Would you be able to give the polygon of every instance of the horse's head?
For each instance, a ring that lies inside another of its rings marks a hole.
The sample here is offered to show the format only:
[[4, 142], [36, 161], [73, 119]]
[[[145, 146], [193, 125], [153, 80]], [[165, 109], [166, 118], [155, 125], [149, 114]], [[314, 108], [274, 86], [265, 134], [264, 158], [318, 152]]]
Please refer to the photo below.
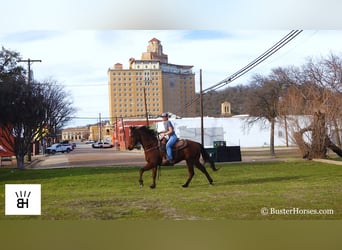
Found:
[[147, 146], [151, 146], [156, 145], [158, 144], [158, 140], [156, 136], [156, 132], [152, 129], [149, 128], [145, 126], [140, 126], [142, 127], [130, 127], [130, 131], [128, 142], [128, 149], [131, 150], [139, 143], [144, 147]]
[[140, 142], [140, 136], [139, 132], [137, 128], [133, 126], [131, 126], [129, 131], [128, 146], [127, 145], [128, 150], [133, 150], [136, 145]]

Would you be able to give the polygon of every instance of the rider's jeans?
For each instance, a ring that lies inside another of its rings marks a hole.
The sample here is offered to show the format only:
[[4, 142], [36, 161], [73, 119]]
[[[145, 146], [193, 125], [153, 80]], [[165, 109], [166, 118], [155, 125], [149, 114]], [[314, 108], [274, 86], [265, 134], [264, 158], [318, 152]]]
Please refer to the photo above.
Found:
[[176, 143], [177, 139], [178, 139], [176, 135], [171, 135], [169, 138], [168, 142], [166, 144], [166, 150], [168, 159], [171, 160], [173, 159], [172, 154], [172, 146]]

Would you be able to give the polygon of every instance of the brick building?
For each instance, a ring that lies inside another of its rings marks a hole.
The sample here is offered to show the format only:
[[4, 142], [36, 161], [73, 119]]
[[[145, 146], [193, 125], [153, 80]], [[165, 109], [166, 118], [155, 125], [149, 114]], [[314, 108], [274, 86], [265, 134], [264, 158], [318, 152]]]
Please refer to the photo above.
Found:
[[129, 69], [124, 69], [122, 63], [116, 63], [113, 68], [108, 70], [109, 107], [111, 123], [114, 124], [116, 118], [145, 118], [146, 114], [150, 117], [155, 117], [164, 112], [171, 112], [184, 117], [195, 116], [195, 109], [194, 105], [190, 106], [185, 105], [189, 103], [195, 98], [195, 75], [192, 71], [193, 66], [172, 64], [168, 63], [168, 55], [164, 54], [162, 45], [158, 39], [154, 38], [148, 42], [147, 51], [142, 53], [141, 60], [129, 59]]

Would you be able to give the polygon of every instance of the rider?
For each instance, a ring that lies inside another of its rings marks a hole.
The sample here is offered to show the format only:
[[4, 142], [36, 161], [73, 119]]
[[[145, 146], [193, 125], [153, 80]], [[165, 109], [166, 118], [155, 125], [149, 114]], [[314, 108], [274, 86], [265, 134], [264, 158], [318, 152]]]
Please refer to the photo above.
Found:
[[175, 162], [172, 155], [172, 149], [173, 145], [177, 142], [178, 139], [175, 133], [174, 128], [172, 124], [168, 119], [168, 113], [163, 113], [162, 115], [164, 127], [164, 131], [162, 133], [162, 138], [165, 137], [169, 137], [166, 144], [166, 148], [167, 158], [169, 158], [165, 161], [163, 161], [162, 165], [166, 165], [171, 166], [175, 164]]

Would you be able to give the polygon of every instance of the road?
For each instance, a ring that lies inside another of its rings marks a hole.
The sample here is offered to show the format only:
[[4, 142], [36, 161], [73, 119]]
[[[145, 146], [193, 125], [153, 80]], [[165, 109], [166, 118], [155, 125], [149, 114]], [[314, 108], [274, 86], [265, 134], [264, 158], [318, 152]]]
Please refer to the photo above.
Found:
[[[93, 149], [90, 144], [78, 143], [76, 148], [68, 154], [66, 153], [57, 153], [54, 155], [38, 156], [35, 161], [28, 166], [28, 168], [39, 169], [65, 168], [80, 167], [112, 166], [144, 166], [146, 162], [145, 162], [143, 150], [123, 151], [118, 151], [112, 148], [106, 149]], [[268, 151], [260, 148], [255, 150], [249, 150], [248, 152], [242, 151], [242, 162], [274, 161], [282, 161], [287, 158], [280, 157], [276, 158], [269, 156]], [[296, 148], [286, 149], [277, 149], [277, 155], [281, 155], [285, 154], [291, 156], [296, 155], [299, 153], [294, 154], [297, 150]]]
[[145, 162], [143, 151], [138, 150], [128, 151], [118, 151], [113, 148], [103, 149], [94, 149], [88, 144], [79, 143], [73, 151], [69, 153], [57, 153], [54, 155], [39, 156], [28, 168], [41, 169], [63, 168], [80, 167], [108, 166], [143, 166]]

